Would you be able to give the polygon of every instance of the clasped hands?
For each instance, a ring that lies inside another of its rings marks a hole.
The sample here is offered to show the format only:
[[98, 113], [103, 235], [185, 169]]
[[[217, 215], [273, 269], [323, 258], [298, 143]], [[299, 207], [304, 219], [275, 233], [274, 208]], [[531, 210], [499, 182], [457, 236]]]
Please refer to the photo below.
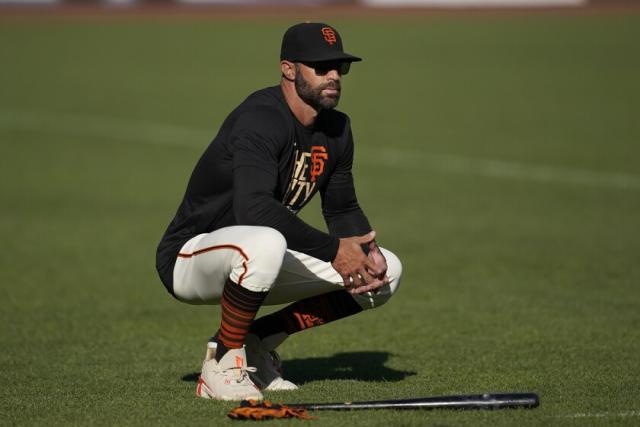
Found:
[[[375, 241], [376, 231], [371, 231], [365, 235], [339, 239], [340, 242], [337, 254], [332, 264], [333, 268], [339, 273], [343, 280], [345, 288], [352, 294], [361, 294], [367, 292], [375, 292], [391, 280], [387, 275], [387, 267], [386, 260], [380, 250]], [[363, 245], [367, 245], [369, 250], [367, 255], [362, 248]]]

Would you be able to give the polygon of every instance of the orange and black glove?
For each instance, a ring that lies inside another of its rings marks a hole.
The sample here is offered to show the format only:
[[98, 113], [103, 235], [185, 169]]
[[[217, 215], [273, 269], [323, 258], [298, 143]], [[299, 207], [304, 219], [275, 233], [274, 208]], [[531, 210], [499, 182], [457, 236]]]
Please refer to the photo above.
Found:
[[314, 419], [315, 417], [309, 416], [307, 410], [303, 408], [293, 408], [285, 405], [277, 404], [273, 404], [269, 401], [257, 402], [253, 400], [241, 401], [241, 406], [232, 409], [228, 414], [230, 418], [238, 420], [263, 420], [289, 418]]

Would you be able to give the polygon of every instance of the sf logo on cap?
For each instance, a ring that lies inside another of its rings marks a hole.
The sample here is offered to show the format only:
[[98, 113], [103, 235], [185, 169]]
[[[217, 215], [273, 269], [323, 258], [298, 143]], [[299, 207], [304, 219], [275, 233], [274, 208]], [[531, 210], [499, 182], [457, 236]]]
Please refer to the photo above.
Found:
[[331, 27], [323, 27], [321, 30], [322, 33], [326, 42], [331, 46], [337, 41], [335, 32], [334, 31]]

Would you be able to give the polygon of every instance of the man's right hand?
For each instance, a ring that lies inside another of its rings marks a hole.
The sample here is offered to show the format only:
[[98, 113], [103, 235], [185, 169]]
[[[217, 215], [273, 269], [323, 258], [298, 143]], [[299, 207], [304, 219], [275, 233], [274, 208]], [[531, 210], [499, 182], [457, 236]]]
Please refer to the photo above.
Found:
[[362, 245], [368, 245], [375, 240], [375, 231], [372, 231], [367, 234], [362, 236], [357, 236], [341, 239], [336, 257], [332, 263], [333, 268], [339, 273], [343, 280], [346, 289], [353, 293], [358, 294], [366, 292], [374, 291], [382, 286], [386, 283], [384, 273], [384, 271], [378, 271], [380, 268], [366, 255], [362, 249]]

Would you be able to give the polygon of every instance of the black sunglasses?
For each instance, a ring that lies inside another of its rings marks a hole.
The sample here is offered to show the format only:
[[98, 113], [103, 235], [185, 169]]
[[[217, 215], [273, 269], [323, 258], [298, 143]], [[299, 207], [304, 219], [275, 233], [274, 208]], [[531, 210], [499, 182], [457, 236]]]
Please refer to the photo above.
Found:
[[341, 75], [347, 75], [350, 69], [351, 62], [339, 61], [322, 61], [320, 62], [303, 62], [303, 64], [315, 70], [315, 74], [321, 76], [325, 75], [331, 71], [335, 70]]

